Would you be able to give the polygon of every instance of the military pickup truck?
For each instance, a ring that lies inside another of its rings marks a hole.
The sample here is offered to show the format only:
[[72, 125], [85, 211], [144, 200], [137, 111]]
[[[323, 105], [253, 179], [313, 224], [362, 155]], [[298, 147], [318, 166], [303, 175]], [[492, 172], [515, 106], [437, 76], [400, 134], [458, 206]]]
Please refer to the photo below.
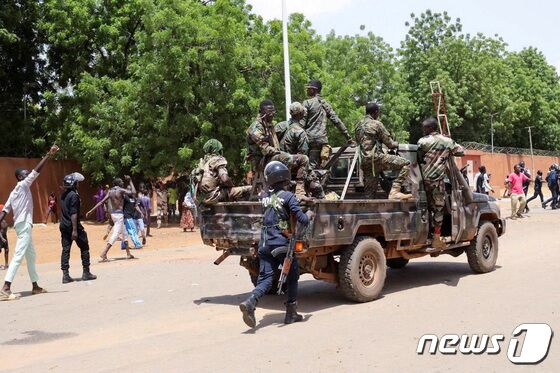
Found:
[[[436, 249], [431, 246], [428, 204], [420, 170], [417, 162], [415, 145], [399, 145], [399, 154], [411, 161], [411, 181], [409, 187], [415, 198], [407, 201], [386, 199], [391, 180], [397, 175], [385, 174], [379, 189], [379, 199], [365, 199], [363, 179], [355, 147], [343, 149], [323, 176], [326, 189], [344, 196], [344, 200], [317, 200], [308, 207], [316, 214], [301, 239], [296, 255], [298, 259], [301, 273], [309, 273], [316, 279], [335, 283], [348, 299], [358, 302], [369, 302], [380, 296], [385, 282], [387, 267], [397, 269], [405, 267], [410, 260], [428, 255], [434, 257], [444, 254], [458, 256], [465, 252], [472, 272], [483, 273], [494, 270], [498, 254], [498, 237], [505, 233], [506, 225], [495, 199], [483, 194], [473, 193], [460, 173], [453, 158], [449, 159], [446, 175], [447, 194], [442, 235], [446, 243], [445, 249]], [[201, 235], [204, 243], [223, 253], [214, 263], [218, 264], [230, 255], [240, 255], [240, 264], [247, 269], [254, 283], [258, 275], [258, 261], [257, 250], [260, 238], [262, 208], [260, 202], [243, 202], [221, 203], [200, 209]]]

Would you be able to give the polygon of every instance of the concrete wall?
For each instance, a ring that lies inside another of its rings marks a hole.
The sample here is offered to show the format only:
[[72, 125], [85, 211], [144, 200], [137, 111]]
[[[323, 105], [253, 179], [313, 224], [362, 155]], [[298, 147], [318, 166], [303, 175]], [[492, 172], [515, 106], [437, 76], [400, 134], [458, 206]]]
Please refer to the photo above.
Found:
[[[501, 196], [505, 190], [504, 185], [504, 180], [513, 170], [513, 166], [523, 160], [525, 161], [526, 167], [530, 169], [533, 179], [536, 175], [536, 170], [542, 170], [544, 179], [551, 164], [557, 163], [560, 164], [560, 160], [558, 157], [546, 156], [533, 156], [534, 166], [530, 155], [491, 153], [479, 151], [468, 150], [464, 157], [455, 158], [459, 167], [469, 164], [468, 172], [470, 179], [470, 186], [474, 185], [473, 177], [478, 173], [478, 168], [483, 164], [486, 168], [488, 173], [491, 174], [490, 183], [494, 190], [496, 191], [495, 196]], [[548, 193], [548, 188], [544, 186], [543, 192]], [[532, 187], [530, 187], [530, 192], [532, 191]]]
[[[84, 214], [94, 205], [93, 196], [97, 188], [89, 185], [86, 174], [83, 173], [78, 163], [74, 161], [63, 161], [49, 160], [43, 169], [40, 175], [31, 188], [34, 204], [34, 223], [44, 222], [47, 210], [48, 196], [53, 191], [59, 200], [62, 190], [61, 186], [63, 177], [73, 172], [81, 172], [86, 176], [86, 180], [79, 185], [79, 190], [82, 202], [82, 213]], [[8, 198], [17, 181], [14, 175], [15, 169], [19, 167], [31, 170], [39, 163], [40, 159], [14, 158], [0, 158], [0, 203], [4, 204]], [[7, 221], [12, 224], [12, 214], [9, 214]], [[60, 215], [60, 201], [59, 202], [59, 217]]]

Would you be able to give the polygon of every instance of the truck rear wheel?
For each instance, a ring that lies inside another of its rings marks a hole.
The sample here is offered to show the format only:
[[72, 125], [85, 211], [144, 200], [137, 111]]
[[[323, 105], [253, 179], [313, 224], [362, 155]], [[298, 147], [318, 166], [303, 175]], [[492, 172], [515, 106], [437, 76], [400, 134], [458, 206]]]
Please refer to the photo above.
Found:
[[390, 259], [387, 259], [387, 266], [391, 268], [392, 269], [399, 269], [403, 268], [408, 264], [409, 260], [404, 258], [394, 258]]
[[346, 248], [341, 255], [339, 266], [339, 281], [340, 287], [345, 297], [353, 301], [360, 302], [367, 302], [378, 298], [383, 288], [386, 276], [386, 260], [383, 249], [380, 244], [376, 239], [369, 237], [357, 237], [352, 245]]
[[471, 245], [465, 250], [467, 254], [469, 264], [472, 271], [476, 273], [486, 273], [494, 270], [498, 255], [498, 237], [495, 226], [489, 222], [484, 222], [479, 228], [478, 233]]

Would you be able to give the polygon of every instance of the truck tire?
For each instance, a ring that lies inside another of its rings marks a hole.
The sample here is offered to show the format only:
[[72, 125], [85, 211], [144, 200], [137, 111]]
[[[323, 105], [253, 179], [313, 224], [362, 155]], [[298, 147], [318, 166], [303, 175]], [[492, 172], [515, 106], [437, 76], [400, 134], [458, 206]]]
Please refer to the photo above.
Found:
[[469, 265], [472, 271], [476, 273], [486, 273], [494, 270], [498, 255], [498, 237], [495, 226], [489, 222], [485, 222], [479, 227], [477, 235], [469, 247], [465, 250], [467, 255]]
[[341, 254], [339, 266], [339, 285], [345, 297], [353, 301], [360, 302], [368, 302], [378, 298], [383, 288], [386, 276], [386, 260], [384, 251], [380, 244], [376, 239], [369, 237], [357, 237], [352, 245], [347, 247]]
[[401, 269], [405, 267], [408, 264], [409, 260], [404, 258], [393, 258], [391, 259], [387, 259], [387, 266], [391, 268], [392, 269]]

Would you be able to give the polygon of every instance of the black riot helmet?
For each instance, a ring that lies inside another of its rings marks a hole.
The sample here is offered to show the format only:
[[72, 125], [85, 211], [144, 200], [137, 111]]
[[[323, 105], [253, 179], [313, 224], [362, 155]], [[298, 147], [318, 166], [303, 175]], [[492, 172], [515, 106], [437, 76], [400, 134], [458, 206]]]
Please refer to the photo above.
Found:
[[65, 176], [63, 180], [63, 187], [66, 189], [72, 189], [77, 187], [77, 183], [82, 181], [85, 179], [83, 175], [77, 172], [73, 173]]
[[291, 174], [288, 168], [282, 163], [278, 161], [272, 161], [265, 167], [264, 174], [266, 183], [269, 188], [275, 187], [281, 183], [283, 184], [291, 181]]

